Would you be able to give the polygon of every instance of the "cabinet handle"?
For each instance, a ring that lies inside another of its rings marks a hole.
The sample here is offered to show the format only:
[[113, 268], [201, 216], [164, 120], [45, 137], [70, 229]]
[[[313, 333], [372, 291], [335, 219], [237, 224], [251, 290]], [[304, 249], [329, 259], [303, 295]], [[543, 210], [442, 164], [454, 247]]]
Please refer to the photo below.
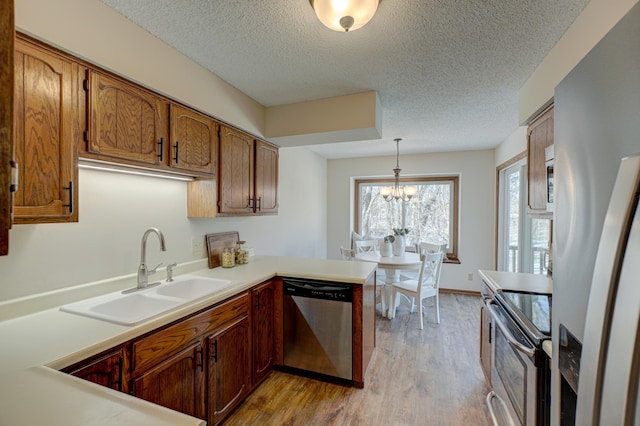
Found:
[[67, 207], [69, 208], [69, 213], [72, 214], [73, 212], [74, 200], [73, 181], [70, 181], [68, 187], [64, 187], [62, 188], [69, 191], [69, 204], [66, 204], [62, 206]]
[[216, 338], [213, 343], [214, 348], [214, 352], [212, 356], [213, 361], [216, 362], [217, 362], [218, 354], [218, 343]]
[[489, 324], [489, 336], [488, 343], [491, 344], [492, 342], [492, 325], [494, 324], [490, 323]]
[[11, 160], [10, 162], [11, 172], [10, 183], [9, 192], [10, 192], [14, 193], [18, 191], [19, 181], [19, 170], [18, 165], [15, 161]]
[[258, 197], [258, 204], [257, 211], [261, 211], [261, 197]]
[[260, 310], [260, 292], [258, 292], [257, 295], [257, 310]]
[[204, 371], [204, 362], [203, 351], [203, 347], [201, 346], [198, 350], [198, 354], [200, 359], [196, 366], [200, 368], [201, 372]]
[[178, 151], [179, 143], [177, 140], [174, 146], [175, 154], [175, 155], [173, 159], [175, 162], [175, 164], [178, 164]]
[[123, 358], [121, 355], [118, 360], [118, 385], [117, 390], [122, 391], [123, 389], [123, 385], [122, 381], [123, 377]]
[[249, 196], [249, 204], [248, 208], [251, 210], [255, 209], [254, 208], [254, 198], [251, 196]]
[[163, 137], [161, 137], [157, 144], [159, 145], [159, 153], [157, 154], [157, 158], [158, 156], [160, 162], [164, 161], [163, 160]]

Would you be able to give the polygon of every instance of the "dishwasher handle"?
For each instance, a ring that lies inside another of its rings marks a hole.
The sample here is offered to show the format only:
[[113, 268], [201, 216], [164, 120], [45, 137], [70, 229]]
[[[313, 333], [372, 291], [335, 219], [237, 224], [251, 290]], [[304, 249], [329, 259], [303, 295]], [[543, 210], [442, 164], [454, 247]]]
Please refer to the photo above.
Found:
[[300, 280], [283, 280], [283, 291], [284, 295], [319, 299], [351, 303], [353, 299], [353, 285], [314, 281]]

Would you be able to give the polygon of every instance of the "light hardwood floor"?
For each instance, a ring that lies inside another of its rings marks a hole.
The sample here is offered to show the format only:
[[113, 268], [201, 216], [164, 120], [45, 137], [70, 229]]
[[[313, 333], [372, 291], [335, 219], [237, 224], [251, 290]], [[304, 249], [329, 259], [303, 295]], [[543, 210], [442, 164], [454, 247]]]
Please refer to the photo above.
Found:
[[419, 319], [416, 313], [410, 314], [406, 303], [399, 308], [394, 321], [377, 316], [377, 349], [366, 377], [364, 389], [356, 389], [305, 378], [277, 371], [273, 372], [224, 423], [224, 425], [477, 425], [492, 425], [484, 398], [489, 390], [485, 383], [479, 362], [479, 321], [480, 297], [451, 293], [440, 293], [441, 324], [436, 324], [432, 301], [424, 301], [428, 309], [424, 330], [419, 330]]

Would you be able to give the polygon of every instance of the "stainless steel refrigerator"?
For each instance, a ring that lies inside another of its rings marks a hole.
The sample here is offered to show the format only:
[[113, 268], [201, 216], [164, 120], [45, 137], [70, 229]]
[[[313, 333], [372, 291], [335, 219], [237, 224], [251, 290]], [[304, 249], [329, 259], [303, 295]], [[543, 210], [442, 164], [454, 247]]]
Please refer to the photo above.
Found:
[[[556, 88], [554, 99], [555, 190], [554, 223], [554, 263], [553, 276], [554, 288], [552, 314], [553, 329], [552, 333], [553, 349], [551, 390], [552, 396], [551, 425], [568, 424], [576, 412], [570, 413], [571, 400], [565, 395], [563, 377], [559, 370], [561, 349], [568, 347], [566, 336], [575, 336], [575, 341], [586, 349], [587, 342], [595, 336], [585, 335], [585, 322], [599, 243], [607, 210], [622, 157], [640, 152], [640, 2], [630, 11], [583, 59]], [[579, 349], [576, 356], [567, 358], [577, 380], [582, 369]], [[580, 399], [580, 386], [573, 402]], [[640, 253], [636, 253], [636, 262], [640, 262]]]

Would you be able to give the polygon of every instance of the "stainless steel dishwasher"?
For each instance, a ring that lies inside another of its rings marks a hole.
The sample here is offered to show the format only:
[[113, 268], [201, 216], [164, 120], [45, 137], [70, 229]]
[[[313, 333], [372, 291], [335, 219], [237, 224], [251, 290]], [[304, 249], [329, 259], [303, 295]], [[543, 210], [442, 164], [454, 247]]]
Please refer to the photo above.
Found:
[[297, 370], [352, 381], [353, 377], [352, 361], [353, 357], [352, 307], [353, 293], [352, 286], [328, 282], [287, 278], [283, 280], [284, 310], [283, 316], [284, 338], [284, 364], [285, 370], [293, 371]]

